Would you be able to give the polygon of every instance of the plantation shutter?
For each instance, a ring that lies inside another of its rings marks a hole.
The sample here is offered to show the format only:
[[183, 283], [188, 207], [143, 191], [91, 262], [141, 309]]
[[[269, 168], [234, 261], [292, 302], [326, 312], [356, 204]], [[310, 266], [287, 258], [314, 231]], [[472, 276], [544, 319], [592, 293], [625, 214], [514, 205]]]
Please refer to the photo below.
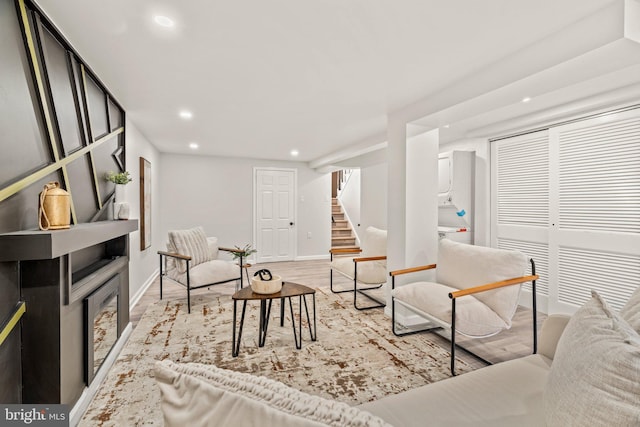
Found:
[[557, 151], [557, 170], [552, 198], [557, 197], [555, 224], [553, 232], [557, 234], [557, 243], [558, 281], [557, 308], [562, 309], [579, 306], [589, 299], [591, 289], [597, 290], [615, 309], [620, 309], [633, 291], [640, 283], [640, 114], [635, 110], [611, 117], [587, 120], [552, 129], [550, 133], [551, 146]]
[[[620, 309], [640, 282], [640, 110], [636, 109], [549, 128], [549, 130], [492, 142], [492, 246], [519, 250], [534, 258], [539, 276], [537, 293], [540, 310], [551, 312], [573, 312], [590, 298], [590, 290], [596, 290], [616, 309]], [[523, 297], [520, 302], [526, 305], [528, 297]]]
[[[549, 215], [549, 155], [548, 132], [542, 131], [494, 142], [492, 146], [492, 246], [504, 249], [519, 250], [535, 260], [536, 272], [540, 277], [536, 284], [536, 289], [541, 308], [546, 311], [546, 297], [548, 293], [548, 237]], [[521, 303], [530, 305], [530, 284], [524, 284]]]

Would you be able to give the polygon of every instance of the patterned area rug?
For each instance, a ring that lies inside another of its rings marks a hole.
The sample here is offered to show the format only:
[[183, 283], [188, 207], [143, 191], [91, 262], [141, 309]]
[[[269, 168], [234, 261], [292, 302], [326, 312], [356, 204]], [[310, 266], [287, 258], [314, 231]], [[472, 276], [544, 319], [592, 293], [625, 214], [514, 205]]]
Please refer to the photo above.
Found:
[[[414, 388], [449, 377], [449, 353], [432, 341], [430, 334], [419, 334], [396, 338], [391, 331], [390, 320], [381, 309], [359, 312], [353, 308], [351, 294], [332, 294], [328, 289], [318, 289], [316, 294], [317, 314], [317, 342], [311, 342], [308, 328], [303, 330], [302, 350], [296, 350], [287, 305], [284, 327], [280, 327], [280, 301], [274, 301], [265, 346], [258, 348], [258, 301], [249, 302], [239, 357], [231, 356], [231, 341], [233, 306], [230, 296], [212, 292], [192, 297], [192, 313], [187, 315], [186, 300], [159, 301], [148, 308], [106, 378], [79, 425], [88, 426], [127, 426], [162, 425], [159, 390], [153, 376], [153, 365], [156, 360], [168, 359], [179, 362], [198, 362], [268, 377], [309, 393], [355, 405]], [[458, 358], [457, 373], [464, 373], [473, 369]], [[293, 300], [297, 320], [297, 298]]]

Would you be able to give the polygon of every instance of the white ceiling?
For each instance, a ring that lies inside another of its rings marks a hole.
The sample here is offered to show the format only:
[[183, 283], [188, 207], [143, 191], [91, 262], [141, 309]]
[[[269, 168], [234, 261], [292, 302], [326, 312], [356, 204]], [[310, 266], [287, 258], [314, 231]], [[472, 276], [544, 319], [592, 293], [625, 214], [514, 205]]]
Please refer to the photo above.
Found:
[[[436, 127], [451, 123], [451, 130], [443, 128], [442, 137], [453, 139], [496, 122], [528, 113], [510, 108], [526, 95], [554, 95], [554, 103], [571, 102], [603, 88], [583, 83], [640, 63], [640, 53], [633, 44], [604, 49], [602, 45], [623, 37], [620, 29], [602, 25], [594, 17], [617, 22], [620, 8], [602, 15], [603, 8], [623, 4], [625, 0], [459, 0], [446, 2], [435, 0], [319, 0], [232, 1], [190, 0], [179, 2], [164, 0], [36, 0], [40, 6], [127, 111], [129, 119], [162, 152], [196, 154], [187, 147], [191, 141], [199, 144], [198, 154], [292, 160], [290, 150], [299, 149], [299, 160], [312, 162], [350, 147], [380, 143], [384, 137], [388, 114], [412, 110], [424, 126]], [[595, 49], [594, 60], [615, 57], [605, 68], [590, 72], [580, 58]], [[154, 15], [166, 15], [176, 22], [174, 29], [161, 28], [153, 22]], [[593, 28], [582, 35], [571, 34], [567, 29], [579, 26]], [[193, 112], [192, 120], [182, 120], [177, 113], [184, 108]], [[574, 56], [571, 71], [556, 68]], [[640, 73], [632, 74], [624, 84], [633, 84]], [[631, 54], [631, 59], [614, 62]]]

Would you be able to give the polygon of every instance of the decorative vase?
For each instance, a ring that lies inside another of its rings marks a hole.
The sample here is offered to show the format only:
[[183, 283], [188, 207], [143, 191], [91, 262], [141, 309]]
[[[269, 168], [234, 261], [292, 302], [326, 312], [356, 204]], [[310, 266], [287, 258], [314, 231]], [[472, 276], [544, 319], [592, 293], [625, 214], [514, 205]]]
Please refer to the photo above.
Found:
[[115, 187], [115, 202], [119, 202], [120, 203], [125, 202], [125, 185], [123, 184], [116, 184]]
[[39, 197], [39, 208], [38, 221], [40, 230], [49, 230], [66, 229], [70, 228], [70, 194], [66, 191], [60, 188], [60, 183], [52, 181], [45, 185]]
[[125, 202], [117, 204], [120, 205], [120, 209], [118, 209], [118, 219], [129, 219], [129, 203]]

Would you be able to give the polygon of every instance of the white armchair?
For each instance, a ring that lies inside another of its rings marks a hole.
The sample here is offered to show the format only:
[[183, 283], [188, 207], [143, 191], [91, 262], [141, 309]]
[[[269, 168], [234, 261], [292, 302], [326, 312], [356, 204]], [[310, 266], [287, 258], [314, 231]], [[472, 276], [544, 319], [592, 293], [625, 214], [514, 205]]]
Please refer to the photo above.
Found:
[[[160, 258], [160, 299], [162, 299], [163, 283], [163, 277], [165, 276], [186, 287], [187, 291], [188, 312], [190, 313], [190, 294], [191, 290], [234, 281], [239, 281], [239, 288], [243, 287], [242, 271], [243, 261], [242, 253], [235, 249], [219, 247], [216, 237], [207, 237], [202, 227], [198, 227], [191, 229], [169, 231], [169, 240], [167, 244], [167, 251], [158, 251]], [[225, 251], [235, 253], [239, 256], [239, 263], [218, 259], [219, 251]]]
[[[535, 274], [535, 262], [519, 251], [505, 250], [464, 244], [444, 239], [439, 241], [438, 263], [400, 270], [391, 271], [392, 283], [392, 327], [395, 335], [400, 336], [418, 332], [443, 328], [450, 331], [451, 345], [451, 373], [455, 376], [455, 332], [473, 338], [489, 337], [511, 327], [511, 320], [517, 308], [521, 283], [532, 281], [533, 300], [533, 354], [537, 349], [535, 280], [539, 277]], [[400, 332], [396, 331], [396, 303], [425, 318], [430, 322], [429, 327], [418, 331]], [[395, 287], [395, 277], [402, 275], [436, 268], [436, 282], [421, 281]], [[531, 275], [525, 275], [529, 262], [531, 266]]]
[[[354, 292], [354, 307], [359, 310], [365, 310], [384, 307], [385, 303], [364, 291], [381, 288], [388, 280], [386, 258], [387, 239], [387, 231], [371, 227], [366, 228], [362, 244], [362, 249], [356, 248], [334, 248], [330, 250], [331, 261], [330, 268], [330, 289], [334, 293]], [[333, 282], [333, 270], [353, 281], [353, 289], [335, 290]], [[373, 301], [376, 305], [364, 306], [358, 306], [357, 299], [358, 293]], [[362, 254], [358, 257], [352, 256], [336, 256], [334, 255]]]

